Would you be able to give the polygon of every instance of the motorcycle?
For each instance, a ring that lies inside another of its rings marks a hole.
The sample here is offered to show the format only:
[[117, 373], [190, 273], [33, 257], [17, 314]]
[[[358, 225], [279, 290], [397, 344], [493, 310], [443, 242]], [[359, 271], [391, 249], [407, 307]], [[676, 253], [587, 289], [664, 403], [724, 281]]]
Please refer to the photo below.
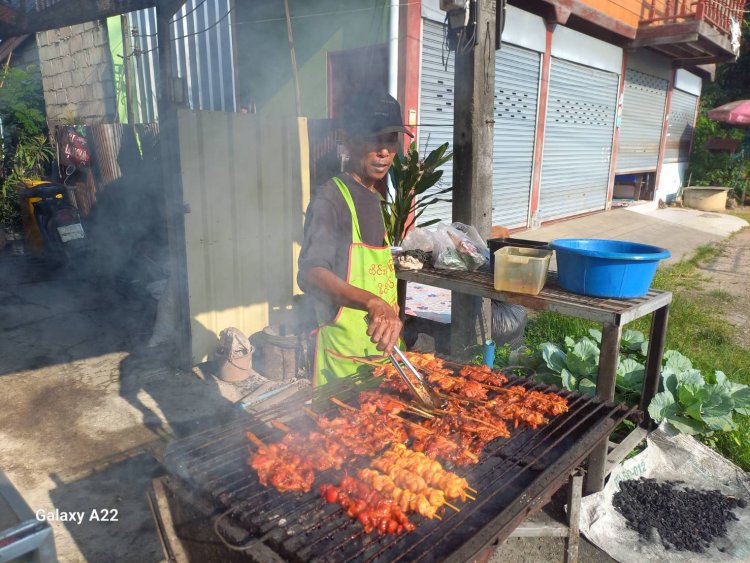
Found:
[[67, 185], [67, 181], [75, 172], [75, 167], [69, 166], [65, 172], [65, 178], [62, 184], [49, 181], [28, 181], [19, 192], [26, 205], [25, 214], [31, 223], [29, 231], [40, 234], [43, 251], [48, 259], [57, 265], [73, 269], [82, 262], [87, 249], [86, 236], [72, 191]]

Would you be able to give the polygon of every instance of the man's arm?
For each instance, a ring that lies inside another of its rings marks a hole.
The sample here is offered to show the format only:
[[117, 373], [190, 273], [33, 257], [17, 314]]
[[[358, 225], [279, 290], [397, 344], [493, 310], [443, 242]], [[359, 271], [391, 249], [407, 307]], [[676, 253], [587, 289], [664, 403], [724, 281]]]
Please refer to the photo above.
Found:
[[402, 324], [397, 311], [381, 298], [369, 292], [351, 285], [337, 276], [331, 271], [322, 267], [313, 267], [307, 273], [305, 277], [306, 284], [318, 298], [326, 301], [337, 307], [345, 307], [365, 311], [369, 316], [369, 322], [367, 333], [380, 351], [390, 353], [398, 341], [402, 328]]

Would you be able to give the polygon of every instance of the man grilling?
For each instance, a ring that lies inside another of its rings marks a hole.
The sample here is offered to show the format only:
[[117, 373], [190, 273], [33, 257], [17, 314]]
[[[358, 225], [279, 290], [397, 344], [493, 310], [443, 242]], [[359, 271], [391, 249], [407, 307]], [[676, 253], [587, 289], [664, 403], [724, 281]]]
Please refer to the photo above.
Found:
[[303, 290], [314, 297], [318, 325], [313, 383], [315, 387], [356, 374], [361, 365], [346, 357], [360, 357], [390, 352], [397, 343], [402, 327], [397, 308], [396, 282], [388, 237], [384, 225], [381, 203], [386, 195], [385, 178], [401, 143], [400, 133], [414, 136], [404, 127], [399, 103], [383, 89], [366, 89], [353, 94], [346, 105], [341, 120], [349, 157], [346, 172], [328, 181], [319, 188], [307, 211], [304, 240], [300, 257], [298, 281]]

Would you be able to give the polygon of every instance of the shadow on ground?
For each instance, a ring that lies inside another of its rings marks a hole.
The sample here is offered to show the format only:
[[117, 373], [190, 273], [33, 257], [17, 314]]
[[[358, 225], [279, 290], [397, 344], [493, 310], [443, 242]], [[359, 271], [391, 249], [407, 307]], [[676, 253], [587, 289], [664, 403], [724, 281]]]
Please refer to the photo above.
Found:
[[[84, 522], [52, 521], [59, 561], [161, 561], [163, 557], [145, 494], [152, 478], [162, 471], [150, 452], [171, 438], [185, 436], [242, 415], [234, 405], [222, 397], [213, 380], [203, 380], [170, 367], [173, 355], [170, 347], [146, 348], [153, 326], [155, 302], [146, 303], [85, 279], [71, 279], [47, 268], [45, 263], [30, 256], [15, 256], [0, 251], [0, 322], [2, 349], [0, 356], [0, 394], [3, 398], [0, 421], [0, 469], [4, 470], [34, 512], [84, 512]], [[102, 517], [104, 510], [117, 510], [118, 522], [90, 521], [93, 509]]]

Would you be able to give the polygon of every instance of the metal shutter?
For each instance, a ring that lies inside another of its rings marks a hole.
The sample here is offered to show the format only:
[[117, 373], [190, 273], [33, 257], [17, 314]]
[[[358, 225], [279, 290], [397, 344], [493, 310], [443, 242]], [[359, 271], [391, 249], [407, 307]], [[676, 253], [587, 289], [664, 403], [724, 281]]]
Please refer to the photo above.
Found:
[[[493, 223], [509, 227], [526, 226], [528, 217], [535, 136], [540, 66], [540, 55], [534, 51], [505, 44], [496, 54], [495, 119], [493, 150]], [[453, 147], [454, 54], [445, 52], [446, 68], [442, 62], [443, 24], [424, 19], [421, 74], [419, 147], [421, 156], [446, 141]], [[421, 223], [436, 218], [449, 223], [452, 217], [452, 204], [438, 203], [431, 206], [420, 218]], [[452, 185], [452, 162], [443, 167], [444, 173], [439, 187]]]
[[604, 208], [606, 204], [619, 78], [616, 74], [595, 69], [552, 57], [540, 193], [540, 217], [545, 220], [559, 218]]
[[535, 138], [540, 67], [540, 54], [530, 50], [510, 45], [503, 45], [502, 49], [496, 53], [495, 104], [495, 117], [493, 151], [493, 224], [512, 228], [526, 226], [528, 221]]
[[665, 163], [688, 162], [689, 154], [693, 133], [693, 126], [697, 108], [698, 96], [676, 89], [672, 93], [668, 125], [668, 133], [664, 161]]
[[627, 68], [625, 78], [622, 118], [616, 164], [617, 173], [635, 172], [655, 170], [657, 166], [659, 149], [661, 139], [668, 84], [667, 80]]
[[[453, 147], [454, 55], [446, 50], [444, 55], [447, 67], [443, 64], [443, 25], [429, 20], [423, 20], [423, 33], [420, 90], [419, 147], [420, 155], [426, 156], [428, 152], [448, 141], [451, 152]], [[430, 206], [420, 218], [420, 223], [437, 218], [450, 224], [452, 217], [452, 204], [440, 202]], [[452, 161], [443, 166], [444, 175], [432, 192], [451, 185], [453, 181]], [[431, 197], [429, 192], [422, 197]]]

